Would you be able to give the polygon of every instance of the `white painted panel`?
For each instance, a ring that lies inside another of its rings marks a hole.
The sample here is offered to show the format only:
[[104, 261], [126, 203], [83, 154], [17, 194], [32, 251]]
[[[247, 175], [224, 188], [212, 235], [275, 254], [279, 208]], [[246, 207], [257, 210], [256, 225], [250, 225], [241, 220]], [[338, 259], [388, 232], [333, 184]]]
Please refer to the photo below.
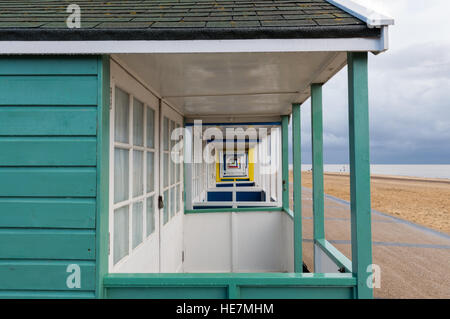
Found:
[[179, 53], [244, 52], [308, 52], [331, 51], [381, 51], [384, 49], [382, 41], [378, 38], [336, 38], [294, 39], [258, 39], [226, 40], [176, 40], [172, 41], [168, 40], [163, 41], [157, 40], [93, 41], [3, 41], [4, 45], [0, 46], [0, 54], [103, 54], [126, 53]]
[[122, 262], [119, 263], [114, 269], [114, 273], [155, 273], [159, 272], [159, 260], [158, 256], [159, 248], [159, 241], [157, 236], [158, 234], [153, 233], [151, 238], [143, 243], [135, 249], [129, 257]]
[[184, 272], [285, 272], [289, 270], [286, 266], [288, 262], [287, 252], [292, 253], [292, 249], [286, 246], [286, 237], [283, 229], [285, 212], [246, 212], [244, 213], [206, 213], [185, 215], [184, 236], [185, 255]]
[[233, 226], [236, 226], [236, 238], [234, 238], [234, 244], [233, 248], [237, 249], [236, 260], [233, 261], [235, 265], [234, 272], [279, 272], [283, 271], [282, 266], [281, 238], [280, 236], [282, 216], [281, 218], [281, 212], [257, 212], [253, 213], [239, 213], [235, 215], [236, 221]]
[[184, 272], [231, 272], [231, 213], [203, 213], [201, 214], [185, 214], [184, 237], [185, 255]]
[[282, 221], [282, 231], [283, 237], [282, 241], [283, 259], [284, 262], [283, 267], [287, 272], [294, 272], [294, 252], [293, 229], [293, 219], [287, 214], [283, 212]]
[[166, 225], [162, 225], [161, 232], [161, 247], [160, 251], [161, 265], [161, 273], [168, 273], [183, 272], [182, 262], [183, 242], [183, 219], [184, 215], [180, 213], [173, 217]]
[[333, 260], [328, 257], [317, 244], [314, 244], [314, 269], [315, 273], [339, 273], [338, 269], [340, 268], [333, 262]]

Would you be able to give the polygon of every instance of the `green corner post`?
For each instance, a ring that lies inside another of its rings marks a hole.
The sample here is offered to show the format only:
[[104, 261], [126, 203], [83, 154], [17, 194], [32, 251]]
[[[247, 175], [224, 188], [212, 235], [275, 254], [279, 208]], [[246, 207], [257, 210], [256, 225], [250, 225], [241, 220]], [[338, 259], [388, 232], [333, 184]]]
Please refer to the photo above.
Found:
[[302, 196], [301, 173], [301, 113], [300, 104], [292, 104], [292, 127], [293, 149], [293, 178], [294, 176], [293, 184], [294, 216], [294, 271], [297, 273], [303, 273], [302, 246], [302, 201], [301, 194]]
[[313, 84], [311, 87], [311, 120], [312, 142], [311, 140], [312, 148], [312, 170], [313, 192], [313, 206], [314, 240], [325, 239], [324, 220], [324, 198], [323, 155], [323, 131], [322, 100], [322, 84]]
[[371, 265], [372, 259], [371, 216], [370, 189], [370, 169], [369, 146], [369, 113], [368, 90], [368, 56], [367, 52], [348, 52], [348, 60], [349, 129], [350, 163], [351, 218], [352, 263], [353, 274], [357, 277], [357, 281], [356, 298], [363, 299], [373, 298], [373, 290], [367, 283], [369, 277], [372, 273]]
[[105, 298], [105, 293], [103, 283], [103, 278], [108, 272], [109, 230], [108, 232], [109, 222], [109, 145], [110, 141], [109, 130], [110, 98], [110, 63], [109, 56], [98, 56], [98, 68], [99, 72], [98, 89], [98, 105], [97, 158], [97, 190], [96, 235], [96, 257], [97, 261], [96, 270], [96, 298]]
[[285, 115], [282, 118], [282, 125], [281, 129], [282, 137], [282, 206], [285, 211], [289, 211], [289, 134], [288, 136], [289, 130], [288, 131], [289, 121], [289, 116]]

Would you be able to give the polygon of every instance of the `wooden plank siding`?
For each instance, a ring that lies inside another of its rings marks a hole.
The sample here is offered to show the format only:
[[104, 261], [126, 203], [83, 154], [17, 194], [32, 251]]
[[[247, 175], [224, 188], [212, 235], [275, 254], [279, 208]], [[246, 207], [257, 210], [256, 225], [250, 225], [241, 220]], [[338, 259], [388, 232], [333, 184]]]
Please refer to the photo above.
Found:
[[[102, 57], [94, 56], [77, 57], [59, 56], [28, 56], [12, 57], [0, 57], [0, 298], [92, 298], [98, 295], [97, 251], [98, 177], [98, 125], [103, 102]], [[71, 273], [66, 268], [72, 264], [79, 265], [81, 272], [81, 288], [69, 288], [66, 280]]]

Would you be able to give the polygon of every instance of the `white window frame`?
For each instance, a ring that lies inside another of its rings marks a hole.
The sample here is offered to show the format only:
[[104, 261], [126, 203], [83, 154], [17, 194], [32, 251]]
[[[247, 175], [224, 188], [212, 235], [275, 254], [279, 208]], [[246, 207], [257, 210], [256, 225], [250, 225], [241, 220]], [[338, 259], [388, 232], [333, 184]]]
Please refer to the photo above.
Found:
[[[148, 241], [155, 238], [159, 241], [159, 211], [157, 206], [158, 202], [159, 180], [159, 100], [147, 89], [123, 70], [122, 68], [113, 61], [111, 61], [111, 72], [110, 87], [111, 91], [110, 118], [110, 165], [109, 212], [109, 234], [110, 239], [109, 260], [109, 272], [113, 272], [129, 259], [133, 253]], [[129, 163], [128, 174], [129, 192], [127, 200], [116, 203], [114, 203], [114, 150], [117, 148], [129, 150]], [[114, 211], [125, 206], [129, 206], [128, 217], [129, 222], [128, 241], [128, 254], [114, 264]], [[129, 138], [128, 143], [115, 142], [115, 96], [116, 88], [120, 88], [123, 91], [129, 94]], [[133, 151], [143, 151], [143, 194], [133, 198]], [[143, 123], [144, 127], [143, 136], [143, 146], [134, 145], [133, 137], [133, 111], [135, 98], [144, 105]], [[133, 248], [133, 204], [137, 202], [143, 202], [142, 235], [142, 242]], [[154, 188], [152, 192], [147, 193], [147, 151], [154, 154]], [[153, 148], [147, 147], [147, 112], [150, 107], [154, 112], [154, 143]], [[155, 228], [153, 232], [147, 236], [147, 199], [153, 196], [154, 216], [154, 222]]]
[[[164, 222], [164, 208], [162, 209], [161, 220], [161, 227], [165, 227], [175, 216], [184, 211], [183, 198], [183, 194], [184, 190], [183, 186], [184, 182], [183, 181], [184, 167], [183, 163], [179, 163], [180, 176], [178, 182], [176, 179], [177, 164], [175, 162], [173, 167], [172, 164], [172, 152], [174, 152], [172, 148], [172, 142], [175, 146], [181, 140], [172, 140], [172, 132], [173, 132], [171, 123], [173, 122], [175, 126], [173, 129], [177, 128], [177, 124], [181, 128], [183, 128], [183, 124], [182, 117], [169, 106], [164, 103], [161, 103], [160, 122], [161, 123], [160, 128], [161, 143], [160, 148], [161, 177], [160, 186], [160, 195], [164, 198], [164, 202], [168, 205], [168, 218], [166, 222]], [[168, 185], [164, 187], [164, 164], [165, 166], [164, 158], [164, 154], [168, 154], [169, 160], [171, 164], [168, 167]], [[164, 150], [164, 118], [168, 119], [169, 130], [168, 137], [168, 150]], [[177, 187], [179, 187], [178, 202], [178, 210], [172, 208], [172, 199], [171, 201], [172, 194], [171, 190], [175, 188], [174, 195], [175, 199], [173, 202], [177, 207]], [[181, 141], [182, 149], [179, 151], [183, 157], [184, 141]], [[174, 183], [171, 183], [172, 174], [175, 174]], [[167, 191], [167, 201], [165, 198], [165, 191]]]

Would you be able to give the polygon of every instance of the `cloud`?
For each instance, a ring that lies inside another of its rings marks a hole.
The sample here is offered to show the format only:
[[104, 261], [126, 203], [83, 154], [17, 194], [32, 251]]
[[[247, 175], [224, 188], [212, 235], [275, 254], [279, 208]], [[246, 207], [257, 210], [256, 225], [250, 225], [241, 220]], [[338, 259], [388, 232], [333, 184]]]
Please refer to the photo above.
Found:
[[[418, 0], [358, 0], [364, 3], [371, 3], [396, 18], [396, 25], [391, 28], [391, 49], [382, 55], [369, 55], [369, 80], [371, 155], [372, 163], [402, 163], [406, 164], [427, 163], [450, 163], [450, 36], [450, 25], [442, 22], [448, 20], [447, 13], [450, 9], [450, 1], [436, 0], [432, 1]], [[348, 118], [347, 95], [347, 70], [343, 69], [323, 87], [324, 119], [324, 155], [326, 163], [348, 163]], [[302, 105], [302, 147], [304, 154], [303, 159], [304, 163], [310, 163], [311, 148], [310, 137], [310, 100]]]

